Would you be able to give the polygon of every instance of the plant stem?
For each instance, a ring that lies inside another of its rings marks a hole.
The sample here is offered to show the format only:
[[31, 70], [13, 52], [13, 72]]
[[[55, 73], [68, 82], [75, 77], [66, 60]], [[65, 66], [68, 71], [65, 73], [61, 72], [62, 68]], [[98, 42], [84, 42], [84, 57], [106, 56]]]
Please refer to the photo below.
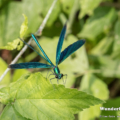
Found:
[[[39, 28], [37, 32], [36, 33], [36, 34], [40, 34], [41, 36], [42, 30], [43, 30], [48, 19], [54, 7], [56, 2], [58, 1], [56, 0], [54, 0], [47, 14]], [[26, 44], [14, 59], [11, 63], [11, 64], [15, 64], [21, 56], [26, 50], [28, 47]], [[10, 69], [11, 68], [7, 68], [0, 78], [0, 81], [2, 81], [2, 80]], [[30, 41], [29, 39], [28, 44], [30, 44], [32, 40], [32, 38], [30, 38]]]
[[79, 2], [80, 1], [76, 0], [74, 2], [74, 4], [70, 13], [68, 23], [67, 20], [67, 19], [64, 13], [60, 13], [59, 17], [63, 25], [66, 23], [64, 22], [67, 22], [67, 27], [66, 36], [72, 32], [71, 30], [73, 22], [74, 22], [75, 17], [76, 13], [79, 9]]
[[74, 2], [74, 4], [69, 17], [68, 26], [66, 34], [66, 36], [72, 32], [71, 30], [72, 28], [73, 23], [75, 19], [76, 13], [79, 9], [79, 2], [80, 1], [76, 0]]

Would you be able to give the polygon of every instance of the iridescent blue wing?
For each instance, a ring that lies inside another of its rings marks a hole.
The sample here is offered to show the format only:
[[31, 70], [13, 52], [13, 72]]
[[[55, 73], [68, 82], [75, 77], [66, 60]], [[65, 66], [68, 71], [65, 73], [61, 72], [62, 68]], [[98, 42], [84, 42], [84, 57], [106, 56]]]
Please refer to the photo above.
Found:
[[65, 24], [61, 32], [59, 40], [57, 47], [56, 56], [56, 65], [58, 65], [60, 58], [61, 51], [63, 43], [63, 41], [65, 36], [66, 30], [66, 24]]
[[54, 66], [50, 65], [37, 62], [31, 62], [27, 63], [29, 62], [25, 63], [13, 64], [11, 64], [9, 66], [9, 68], [14, 69], [23, 69], [28, 68], [26, 69], [33, 68], [52, 68]]
[[23, 40], [20, 38], [19, 38], [21, 41], [34, 51], [40, 56], [47, 61], [47, 59], [45, 58], [33, 48], [27, 43]]
[[40, 49], [47, 60], [52, 66], [53, 64], [48, 57], [40, 45], [36, 38], [33, 34], [32, 35], [31, 33], [32, 37]]
[[59, 63], [57, 64], [60, 64], [62, 62], [70, 55], [82, 46], [85, 42], [85, 40], [80, 40], [70, 45], [62, 52], [60, 56]]

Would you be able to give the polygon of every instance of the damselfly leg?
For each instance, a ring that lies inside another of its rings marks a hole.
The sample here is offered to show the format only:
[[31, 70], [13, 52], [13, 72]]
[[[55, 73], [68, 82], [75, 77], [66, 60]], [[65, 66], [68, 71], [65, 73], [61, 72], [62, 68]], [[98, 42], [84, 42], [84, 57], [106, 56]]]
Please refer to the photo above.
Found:
[[[55, 75], [54, 74], [54, 72], [52, 72], [52, 70], [50, 70], [47, 72], [47, 74], [46, 78], [49, 78], [50, 75]], [[51, 73], [48, 77], [48, 73], [50, 72], [51, 71], [51, 72], [52, 74]]]
[[52, 78], [51, 77], [50, 82], [52, 85], [55, 90], [55, 88], [54, 86], [51, 81], [52, 80], [57, 78]]
[[65, 85], [66, 84], [67, 76], [67, 74], [62, 75], [65, 76], [66, 76], [66, 78], [64, 84]]

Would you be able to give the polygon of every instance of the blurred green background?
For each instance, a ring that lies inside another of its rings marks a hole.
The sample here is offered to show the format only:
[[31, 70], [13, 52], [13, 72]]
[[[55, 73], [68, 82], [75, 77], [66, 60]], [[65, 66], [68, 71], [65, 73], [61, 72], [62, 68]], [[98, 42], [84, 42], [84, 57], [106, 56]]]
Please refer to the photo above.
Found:
[[[93, 95], [98, 98], [106, 100], [106, 103], [102, 105], [97, 105], [88, 109], [86, 109], [75, 116], [77, 120], [110, 120], [108, 119], [116, 120], [120, 120], [119, 115], [120, 117], [120, 111], [101, 111], [100, 106], [111, 108], [112, 107], [120, 107], [120, 57], [120, 0], [58, 0], [52, 12], [42, 33], [42, 36], [40, 37], [36, 35], [42, 47], [53, 63], [55, 63], [56, 49], [59, 38], [60, 33], [67, 20], [67, 30], [65, 40], [63, 45], [63, 49], [74, 42], [80, 39], [86, 39], [86, 44], [68, 58], [62, 63], [59, 66], [61, 73], [68, 75], [67, 81], [65, 86], [69, 88], [75, 88]], [[30, 37], [30, 33], [35, 33], [41, 24], [47, 13], [53, 1], [53, 0], [4, 0], [0, 0], [0, 64], [0, 77], [6, 69], [8, 65], [16, 56], [19, 53], [20, 47], [25, 46], [23, 44], [19, 47], [19, 42], [14, 41], [20, 36], [20, 27], [24, 19], [22, 13], [26, 15], [28, 19], [28, 30], [24, 40], [28, 41]], [[19, 77], [26, 73], [31, 72], [41, 71], [45, 78], [49, 69], [26, 69], [22, 70], [10, 70], [0, 84], [0, 88], [5, 86], [12, 82], [16, 81]], [[18, 63], [25, 62], [29, 62], [33, 61], [46, 63], [45, 61], [38, 56], [35, 52], [28, 48], [18, 61]], [[30, 44], [38, 51], [40, 52], [34, 41]], [[109, 118], [100, 117], [100, 115], [105, 116], [111, 115], [116, 117], [113, 118]], [[0, 114], [4, 108], [4, 105], [0, 104]]]

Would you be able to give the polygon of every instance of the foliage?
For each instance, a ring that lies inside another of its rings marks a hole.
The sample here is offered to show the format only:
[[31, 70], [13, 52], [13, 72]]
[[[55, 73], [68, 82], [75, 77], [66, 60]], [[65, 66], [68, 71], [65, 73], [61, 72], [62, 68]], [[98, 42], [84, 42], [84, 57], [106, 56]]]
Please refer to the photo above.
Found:
[[[81, 84], [81, 88], [79, 89], [95, 96], [96, 97], [104, 100], [108, 99], [109, 95], [109, 92], [106, 84], [100, 79], [95, 76], [96, 75], [90, 74], [86, 74], [82, 79]], [[83, 112], [79, 113], [79, 119], [86, 120], [93, 119], [95, 117], [99, 117], [100, 113], [101, 113], [100, 108], [101, 107], [103, 106], [101, 105], [95, 105], [97, 106], [93, 106], [88, 109], [84, 110]], [[87, 113], [87, 117], [86, 115]]]
[[0, 101], [5, 104], [7, 104], [7, 105], [1, 115], [1, 120], [5, 119], [7, 120], [8, 118], [12, 120], [14, 118], [22, 120], [26, 118], [26, 119], [39, 120], [43, 119], [48, 120], [52, 119], [53, 120], [59, 119], [62, 120], [67, 119], [71, 120], [75, 118], [74, 117], [73, 114], [77, 113], [77, 112], [89, 107], [90, 106], [97, 104], [103, 103], [103, 101], [97, 98], [93, 97], [93, 96], [81, 91], [77, 91], [76, 89], [72, 89], [66, 88], [62, 85], [51, 85], [50, 82], [39, 73], [34, 73], [36, 74], [27, 75], [23, 77], [22, 77], [17, 81], [13, 83], [11, 83], [9, 87], [2, 88], [0, 91]]
[[[10, 81], [10, 72], [5, 76], [4, 81], [1, 81], [0, 84], [0, 88], [5, 87], [7, 85], [9, 85]], [[0, 60], [0, 66], [1, 64], [0, 72], [0, 76], [1, 76], [3, 72], [7, 69], [7, 65], [3, 59], [1, 57]]]
[[[18, 50], [21, 49], [21, 48], [23, 44], [24, 43], [19, 40], [21, 39], [16, 38], [18, 39], [16, 39], [11, 42], [7, 42], [9, 43], [5, 46], [0, 47], [2, 49], [12, 50], [17, 48]], [[27, 16], [26, 16], [23, 14], [25, 20], [24, 21], [21, 26], [20, 32], [20, 36], [22, 39], [25, 35], [27, 31], [28, 27], [28, 21]]]
[[[80, 39], [86, 39], [86, 44], [69, 57], [62, 63], [59, 66], [61, 73], [67, 74], [67, 78], [65, 86], [61, 85], [57, 86], [56, 78], [51, 82], [54, 84], [55, 90], [53, 87], [45, 78], [49, 70], [50, 69], [41, 69], [17, 70], [9, 72], [5, 77], [0, 84], [0, 102], [1, 100], [0, 106], [1, 120], [14, 120], [21, 120], [40, 119], [39, 117], [44, 117], [44, 119], [49, 119], [44, 115], [52, 116], [52, 119], [57, 119], [60, 115], [62, 119], [74, 119], [74, 114], [79, 113], [75, 116], [75, 120], [92, 120], [99, 119], [97, 120], [112, 119], [110, 118], [99, 117], [105, 115], [107, 116], [112, 115], [117, 116], [113, 120], [118, 120], [119, 111], [101, 111], [99, 107], [119, 107], [120, 85], [120, 16], [120, 0], [58, 0], [46, 24], [41, 36], [36, 35], [40, 44], [46, 53], [53, 63], [55, 63], [56, 49], [59, 38], [60, 33], [64, 24], [67, 20], [67, 31], [62, 50], [74, 42]], [[47, 13], [53, 1], [54, 0], [21, 0], [17, 1], [7, 0], [0, 1], [0, 48], [1, 49], [0, 54], [0, 77], [7, 67], [8, 61], [15, 57], [23, 46], [23, 44], [18, 37], [20, 37], [24, 40], [28, 41], [31, 33], [35, 34], [35, 33], [41, 24]], [[18, 63], [35, 61], [45, 63], [45, 61], [41, 58], [33, 51], [28, 48], [18, 61]], [[79, 94], [79, 99], [68, 100], [69, 92], [75, 96], [75, 92]], [[43, 93], [48, 93], [49, 96], [45, 96], [46, 98], [50, 97], [50, 100], [46, 99], [47, 103], [44, 99], [40, 99]], [[33, 48], [41, 53], [39, 49], [33, 40], [31, 44]], [[7, 61], [4, 56], [5, 50], [3, 49], [10, 50], [10, 55], [6, 54], [9, 60]], [[61, 100], [57, 98], [61, 93], [61, 97], [66, 97], [66, 100]], [[36, 71], [41, 71], [42, 75], [38, 73], [31, 74]], [[81, 91], [74, 90], [69, 88], [77, 88]], [[106, 103], [102, 104], [102, 100], [106, 100]], [[62, 79], [58, 83], [63, 84]], [[38, 110], [42, 110], [44, 112], [43, 114]], [[53, 98], [56, 98], [56, 102], [54, 102]], [[55, 76], [51, 75], [49, 79]], [[33, 101], [29, 99], [34, 97]], [[36, 112], [38, 115], [38, 118], [36, 118]], [[84, 99], [81, 95], [85, 95]], [[94, 100], [89, 99], [94, 97]], [[87, 99], [86, 99], [88, 95], [90, 97]], [[24, 15], [24, 21], [22, 20]], [[4, 109], [4, 103], [6, 106]], [[36, 109], [34, 105], [37, 105]], [[38, 98], [39, 102], [36, 100]], [[53, 90], [53, 92], [49, 91]], [[58, 110], [54, 112], [54, 110]], [[98, 105], [96, 104], [101, 103]], [[20, 103], [22, 106], [21, 108]]]
[[[10, 72], [8, 72], [8, 73], [5, 77], [3, 81], [0, 82], [0, 88], [4, 87], [9, 85], [10, 81]], [[0, 72], [0, 77], [7, 68], [7, 65], [3, 59], [1, 57], [0, 60], [0, 67], [1, 65]], [[4, 107], [4, 105], [0, 103], [0, 113], [1, 113]]]
[[91, 0], [80, 0], [81, 12], [79, 15], [80, 19], [81, 18], [86, 14], [90, 14], [89, 15], [93, 14], [93, 10], [99, 5], [102, 0], [95, 0], [97, 1]]

